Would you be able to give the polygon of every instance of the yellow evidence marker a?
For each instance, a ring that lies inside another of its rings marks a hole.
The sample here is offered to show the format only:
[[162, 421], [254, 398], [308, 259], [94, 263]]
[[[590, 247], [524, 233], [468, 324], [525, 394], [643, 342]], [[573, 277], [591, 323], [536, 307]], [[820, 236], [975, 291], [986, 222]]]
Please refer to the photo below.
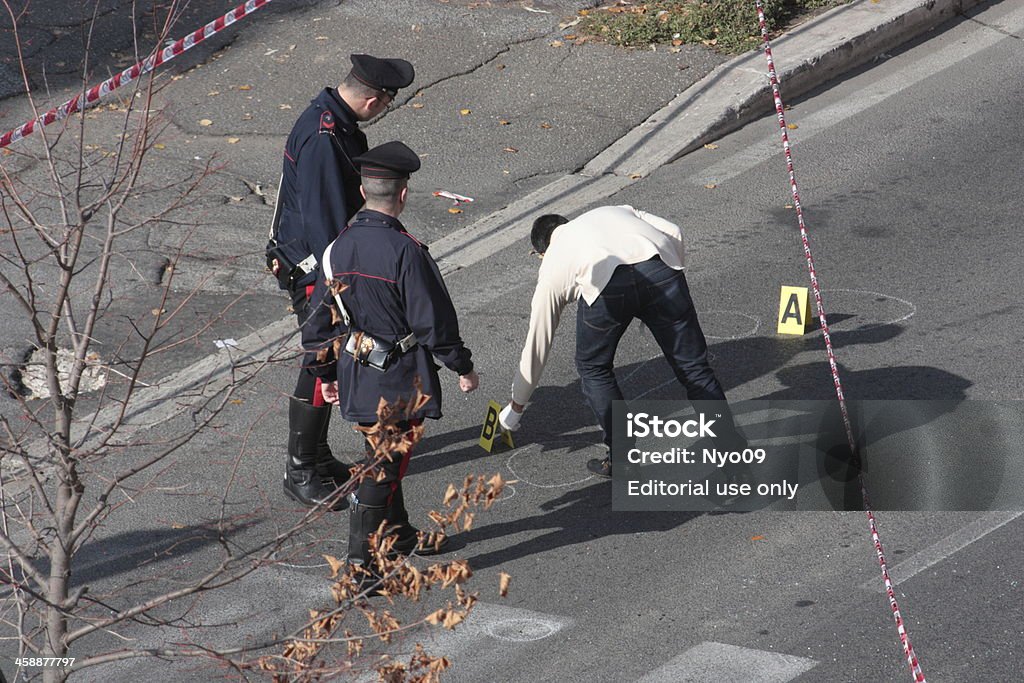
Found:
[[788, 334], [803, 335], [809, 330], [810, 324], [809, 290], [804, 287], [781, 286], [777, 333], [782, 334]]
[[491, 452], [495, 439], [500, 435], [502, 441], [510, 448], [515, 448], [511, 432], [501, 429], [498, 417], [502, 407], [496, 402], [492, 400], [489, 402], [478, 445], [489, 453]]

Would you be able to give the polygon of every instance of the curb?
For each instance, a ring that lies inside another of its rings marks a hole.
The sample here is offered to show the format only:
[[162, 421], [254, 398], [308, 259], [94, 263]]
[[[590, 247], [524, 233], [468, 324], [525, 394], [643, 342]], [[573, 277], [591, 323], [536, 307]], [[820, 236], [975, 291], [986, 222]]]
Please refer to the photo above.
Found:
[[[721, 65], [595, 157], [580, 170], [559, 179], [460, 230], [439, 239], [430, 246], [443, 274], [450, 274], [486, 258], [528, 236], [532, 217], [542, 212], [571, 214], [594, 202], [610, 196], [697, 148], [735, 130], [773, 110], [772, 94], [761, 49], [741, 56]], [[879, 2], [856, 0], [850, 4], [831, 9], [773, 42], [778, 77], [790, 99], [921, 35], [981, 2], [977, 0], [898, 0]]]

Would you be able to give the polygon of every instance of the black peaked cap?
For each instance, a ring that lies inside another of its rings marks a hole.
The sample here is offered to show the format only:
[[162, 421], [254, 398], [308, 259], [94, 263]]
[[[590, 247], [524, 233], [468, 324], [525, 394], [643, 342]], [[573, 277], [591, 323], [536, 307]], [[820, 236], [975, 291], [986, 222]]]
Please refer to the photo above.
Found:
[[369, 178], [392, 179], [400, 179], [407, 178], [421, 167], [419, 156], [410, 148], [400, 141], [391, 141], [372, 148], [367, 152], [353, 159], [354, 163], [359, 165], [361, 176]]
[[384, 92], [394, 98], [398, 90], [411, 84], [414, 78], [414, 69], [412, 64], [404, 59], [390, 58], [379, 58], [364, 54], [352, 54], [350, 58], [352, 62], [352, 74], [361, 82], [370, 87]]

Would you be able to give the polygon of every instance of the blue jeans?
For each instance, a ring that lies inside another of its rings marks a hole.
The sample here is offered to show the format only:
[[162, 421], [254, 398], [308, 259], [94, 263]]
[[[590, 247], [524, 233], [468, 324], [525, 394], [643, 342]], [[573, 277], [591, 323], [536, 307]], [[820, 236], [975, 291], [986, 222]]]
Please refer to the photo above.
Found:
[[706, 341], [698, 321], [684, 273], [665, 265], [659, 257], [631, 265], [619, 265], [592, 307], [579, 298], [577, 317], [576, 366], [580, 376], [582, 390], [604, 433], [604, 443], [611, 449], [612, 401], [624, 399], [614, 374], [614, 356], [621, 337], [633, 319], [640, 319], [652, 333], [679, 382], [683, 385], [690, 401], [725, 401], [725, 394], [708, 362]]

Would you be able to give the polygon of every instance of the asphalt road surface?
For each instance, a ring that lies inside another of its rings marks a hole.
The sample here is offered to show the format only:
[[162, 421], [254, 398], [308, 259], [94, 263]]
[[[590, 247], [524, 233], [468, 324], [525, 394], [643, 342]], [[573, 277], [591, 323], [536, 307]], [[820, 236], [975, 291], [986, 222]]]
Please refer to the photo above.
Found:
[[[566, 315], [543, 383], [516, 434], [517, 448], [486, 455], [475, 444], [487, 398], [504, 403], [526, 327], [537, 262], [522, 241], [447, 277], [483, 382], [478, 394], [461, 396], [454, 377], [446, 377], [446, 417], [433, 425], [412, 464], [406, 494], [415, 518], [436, 505], [448, 484], [471, 472], [499, 472], [518, 483], [456, 543], [455, 556], [470, 560], [482, 601], [469, 621], [454, 632], [422, 631], [392, 646], [395, 652], [410, 651], [415, 641], [453, 659], [452, 681], [910, 681], [863, 513], [613, 513], [609, 483], [589, 477], [583, 463], [599, 454], [599, 434], [581, 397], [572, 362], [574, 314]], [[797, 176], [846, 396], [859, 399], [1020, 399], [1017, 345], [1022, 317], [1017, 291], [1024, 264], [1018, 227], [1024, 99], [1024, 10], [1006, 2], [964, 20], [788, 105]], [[664, 168], [605, 202], [631, 204], [677, 221], [688, 231], [690, 285], [718, 371], [731, 399], [830, 399], [834, 392], [820, 336], [785, 338], [774, 333], [779, 287], [807, 283], [806, 267], [791, 203], [776, 118], [769, 116]], [[1024, 659], [1021, 520], [1016, 512], [882, 513], [877, 520], [911, 639], [929, 680], [1016, 680]], [[82, 573], [104, 585], [126, 584], [141, 562], [150, 571], [184, 573], [201, 564], [209, 541], [194, 533], [171, 553], [162, 550], [204, 517], [203, 496], [239, 453], [237, 509], [265, 495], [276, 512], [244, 532], [254, 538], [298, 514], [279, 493], [287, 421], [282, 402], [294, 370], [277, 365], [245, 389], [218, 427], [202, 434], [168, 476], [178, 487], [151, 497], [95, 545]], [[209, 597], [188, 616], [211, 627], [201, 635], [221, 644], [280, 631], [326, 595], [326, 568], [318, 553], [344, 554], [347, 516], [332, 516], [308, 554]], [[618, 371], [627, 398], [682, 399], [650, 335], [638, 327], [630, 329], [619, 350]], [[88, 671], [82, 680], [143, 680], [159, 670], [161, 680], [197, 680], [192, 666], [134, 662]], [[335, 424], [337, 450], [357, 448], [357, 437]], [[253, 307], [279, 306], [280, 294], [254, 293]], [[499, 571], [513, 576], [509, 597], [496, 596]], [[154, 439], [177, 425], [154, 427]], [[429, 607], [399, 608], [409, 616]]]

